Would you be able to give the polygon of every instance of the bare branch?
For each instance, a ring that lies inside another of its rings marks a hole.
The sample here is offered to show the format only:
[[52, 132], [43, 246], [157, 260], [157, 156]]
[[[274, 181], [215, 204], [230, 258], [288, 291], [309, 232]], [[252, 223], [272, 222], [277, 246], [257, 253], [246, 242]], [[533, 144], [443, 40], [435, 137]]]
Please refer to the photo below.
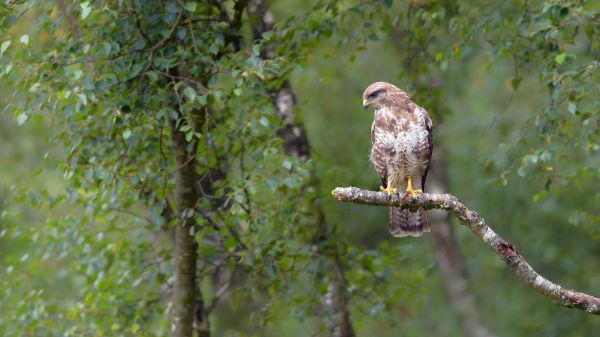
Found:
[[413, 197], [408, 195], [402, 196], [398, 194], [388, 195], [382, 192], [369, 191], [354, 187], [339, 187], [331, 191], [335, 198], [341, 201], [382, 206], [393, 206], [405, 209], [416, 209], [422, 207], [426, 209], [440, 209], [447, 210], [491, 248], [513, 271], [527, 285], [546, 297], [552, 300], [558, 305], [570, 308], [576, 308], [600, 316], [600, 298], [565, 288], [548, 280], [536, 272], [513, 246], [502, 238], [490, 228], [478, 213], [467, 208], [454, 196], [450, 194], [436, 194], [424, 193]]

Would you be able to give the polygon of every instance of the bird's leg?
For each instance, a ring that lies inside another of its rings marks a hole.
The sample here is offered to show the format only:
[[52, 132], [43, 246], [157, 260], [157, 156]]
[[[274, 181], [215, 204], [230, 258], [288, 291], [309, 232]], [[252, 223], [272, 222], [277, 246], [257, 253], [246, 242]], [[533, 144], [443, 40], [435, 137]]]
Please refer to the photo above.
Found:
[[393, 187], [391, 187], [393, 178], [392, 176], [389, 176], [387, 180], [387, 187], [380, 186], [380, 191], [387, 193], [389, 195], [397, 193], [397, 189]]
[[406, 192], [407, 193], [414, 197], [415, 195], [423, 193], [424, 192], [420, 189], [413, 189], [412, 187], [412, 183], [410, 175], [408, 178], [408, 182]]
[[385, 192], [389, 195], [397, 193], [397, 189], [392, 187], [391, 188], [389, 184], [388, 185], [385, 189], [383, 186], [380, 186], [380, 191]]

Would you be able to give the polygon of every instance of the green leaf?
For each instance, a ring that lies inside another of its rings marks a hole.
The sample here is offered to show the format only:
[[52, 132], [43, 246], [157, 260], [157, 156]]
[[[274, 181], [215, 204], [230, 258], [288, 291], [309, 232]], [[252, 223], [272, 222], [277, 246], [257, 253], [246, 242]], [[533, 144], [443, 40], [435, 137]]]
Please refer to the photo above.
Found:
[[12, 42], [10, 41], [12, 40], [5, 40], [0, 46], [0, 55], [4, 55], [2, 54], [8, 49]]
[[79, 98], [81, 102], [84, 106], [87, 105], [88, 101], [86, 96], [87, 95], [79, 93], [81, 94], [77, 94], [77, 95]]
[[23, 34], [25, 35], [22, 35], [19, 41], [23, 44], [26, 45], [28, 45], [29, 41], [29, 36], [27, 34]]
[[224, 248], [229, 251], [233, 251], [235, 248], [237, 244], [237, 241], [233, 238], [229, 237], [231, 238], [227, 238], [224, 242]]
[[560, 65], [563, 63], [564, 63], [566, 56], [567, 56], [566, 53], [559, 53], [555, 58], [555, 62]]
[[194, 209], [190, 208], [186, 208], [188, 209], [184, 209], [184, 211], [182, 213], [182, 218], [187, 219], [187, 218], [191, 218], [193, 217], [195, 212]]
[[186, 87], [183, 92], [186, 97], [191, 101], [194, 101], [197, 95], [197, 94], [196, 90], [191, 87]]
[[568, 105], [568, 110], [571, 114], [575, 114], [577, 109], [576, 104], [575, 104], [571, 102], [569, 102]]
[[195, 12], [197, 8], [197, 3], [195, 2], [186, 2], [184, 6], [184, 9], [190, 12]]
[[136, 76], [141, 72], [144, 67], [142, 64], [138, 63], [137, 63], [132, 66], [132, 68], [130, 74], [129, 73], [130, 78], [134, 78]]
[[[538, 161], [538, 156], [534, 155], [526, 155], [523, 159], [523, 160], [533, 164], [536, 164]], [[526, 162], [525, 165], [526, 167]]]
[[261, 117], [259, 121], [261, 125], [262, 124], [265, 127], [269, 127], [269, 121], [266, 117], [262, 116], [264, 117]]
[[146, 75], [150, 78], [152, 82], [156, 82], [158, 79], [158, 74], [154, 71], [149, 71], [145, 73], [147, 74]]
[[203, 106], [205, 106], [207, 103], [207, 95], [201, 95], [199, 96], [198, 97], [198, 102]]
[[28, 120], [29, 116], [25, 113], [22, 113], [17, 116], [17, 121], [18, 125], [22, 125]]
[[383, 5], [385, 9], [387, 9], [391, 8], [392, 4], [393, 4], [393, 0], [384, 0], [384, 4]]
[[129, 129], [127, 129], [123, 131], [122, 135], [125, 140], [129, 139], [131, 137], [132, 133], [133, 132]]
[[272, 37], [273, 33], [272, 31], [269, 31], [262, 33], [262, 36], [264, 40], [268, 40]]
[[88, 17], [91, 12], [91, 7], [89, 7], [90, 2], [88, 1], [81, 3], [81, 9], [82, 7], [81, 15], [81, 19], [84, 20]]

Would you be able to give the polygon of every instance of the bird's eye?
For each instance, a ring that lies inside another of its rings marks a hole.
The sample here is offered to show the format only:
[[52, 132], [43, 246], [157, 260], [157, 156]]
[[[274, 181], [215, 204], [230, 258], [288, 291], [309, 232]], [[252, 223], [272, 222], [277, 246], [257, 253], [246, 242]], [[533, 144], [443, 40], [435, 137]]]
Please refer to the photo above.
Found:
[[367, 98], [370, 100], [375, 99], [379, 93], [379, 91], [375, 91], [377, 92], [374, 92], [370, 94], [369, 94]]

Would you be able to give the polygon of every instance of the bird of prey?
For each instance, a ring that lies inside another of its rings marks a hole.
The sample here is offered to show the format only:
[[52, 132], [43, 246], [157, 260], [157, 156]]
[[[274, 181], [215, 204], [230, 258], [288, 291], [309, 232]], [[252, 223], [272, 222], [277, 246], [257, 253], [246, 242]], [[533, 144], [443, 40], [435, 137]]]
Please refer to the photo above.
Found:
[[[432, 153], [432, 122], [425, 109], [415, 104], [406, 93], [394, 85], [383, 82], [376, 82], [367, 87], [363, 94], [363, 106], [366, 110], [368, 106], [374, 106], [374, 119], [371, 130], [371, 139], [372, 145], [370, 158], [382, 182], [381, 190], [389, 194], [397, 193], [403, 191], [411, 195], [422, 194]], [[429, 232], [430, 228], [425, 210], [421, 208], [414, 212], [390, 206], [389, 213], [389, 230], [394, 237], [415, 236], [421, 236], [423, 232]]]

